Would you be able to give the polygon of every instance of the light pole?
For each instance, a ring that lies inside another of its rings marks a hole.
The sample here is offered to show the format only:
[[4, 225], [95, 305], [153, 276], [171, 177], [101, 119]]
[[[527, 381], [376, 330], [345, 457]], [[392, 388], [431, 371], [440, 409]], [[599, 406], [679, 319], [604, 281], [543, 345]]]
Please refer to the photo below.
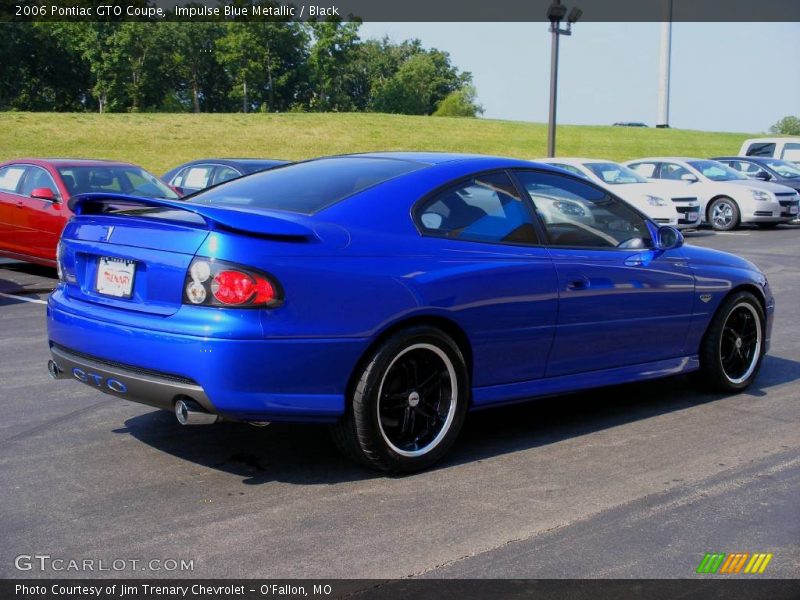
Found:
[[661, 35], [660, 62], [659, 90], [658, 103], [658, 112], [656, 124], [656, 128], [669, 128], [669, 109], [671, 54], [672, 26], [672, 0], [665, 0], [665, 12]]
[[[580, 9], [573, 7], [567, 16], [567, 7], [563, 6], [559, 0], [554, 0], [548, 9], [547, 17], [551, 24], [549, 30], [552, 35], [551, 58], [550, 97], [548, 124], [548, 138], [547, 157], [555, 157], [556, 123], [557, 93], [559, 39], [559, 35], [571, 35], [571, 27], [581, 17], [582, 13]], [[567, 26], [563, 30], [560, 25], [566, 15], [567, 17]]]

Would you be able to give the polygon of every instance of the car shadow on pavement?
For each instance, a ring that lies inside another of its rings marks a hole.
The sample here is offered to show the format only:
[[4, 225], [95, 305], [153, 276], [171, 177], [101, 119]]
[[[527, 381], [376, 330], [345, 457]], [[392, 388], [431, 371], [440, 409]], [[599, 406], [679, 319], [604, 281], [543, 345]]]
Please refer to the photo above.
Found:
[[[433, 469], [446, 469], [456, 465], [550, 444], [667, 413], [727, 399], [728, 395], [701, 392], [685, 377], [678, 376], [660, 380], [610, 387], [579, 393], [540, 399], [532, 402], [474, 412], [469, 415], [459, 438], [451, 452]], [[275, 423], [265, 427], [257, 427], [241, 423], [222, 423], [212, 426], [183, 427], [177, 424], [175, 417], [167, 411], [155, 411], [131, 418], [116, 433], [127, 434], [152, 447], [187, 461], [243, 477], [243, 484], [254, 485], [277, 481], [301, 485], [324, 485], [383, 477], [339, 456], [323, 425], [296, 425]], [[758, 398], [766, 396], [768, 388], [800, 379], [800, 362], [767, 355], [755, 385], [745, 393]]]

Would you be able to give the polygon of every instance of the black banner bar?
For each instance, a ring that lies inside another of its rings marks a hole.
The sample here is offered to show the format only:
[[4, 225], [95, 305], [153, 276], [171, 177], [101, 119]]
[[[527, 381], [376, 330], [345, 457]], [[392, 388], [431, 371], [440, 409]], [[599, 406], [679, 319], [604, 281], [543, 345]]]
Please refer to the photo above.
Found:
[[0, 595], [1, 599], [58, 600], [113, 599], [146, 600], [212, 599], [217, 600], [263, 600], [267, 598], [298, 599], [413, 600], [419, 598], [435, 598], [439, 600], [520, 599], [619, 600], [627, 598], [640, 598], [650, 600], [728, 600], [796, 600], [800, 595], [800, 585], [797, 580], [779, 580], [711, 576], [707, 578], [676, 580], [499, 580], [488, 579], [468, 580], [417, 579], [385, 580], [172, 580], [90, 579], [34, 580], [0, 580]]
[[[221, 0], [122, 0], [109, 0], [102, 2], [79, 0], [4, 0], [0, 5], [0, 21], [85, 21], [89, 22], [146, 20], [153, 21], [175, 20], [189, 22], [231, 20], [251, 22], [267, 20], [323, 21], [329, 18], [381, 22], [527, 22], [546, 21], [547, 10], [552, 0]], [[800, 0], [563, 0], [563, 4], [582, 9], [581, 22], [658, 22], [670, 19], [680, 22], [800, 22]]]

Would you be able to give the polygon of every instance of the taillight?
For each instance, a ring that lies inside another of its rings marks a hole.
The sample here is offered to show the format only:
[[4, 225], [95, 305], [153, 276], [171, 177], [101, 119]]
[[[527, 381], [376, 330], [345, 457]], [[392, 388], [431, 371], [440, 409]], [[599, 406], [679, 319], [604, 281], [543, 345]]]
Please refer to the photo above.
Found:
[[231, 263], [203, 258], [195, 258], [190, 265], [185, 281], [183, 302], [186, 304], [212, 306], [235, 307], [262, 307], [273, 308], [279, 306], [283, 300], [281, 288], [275, 280], [265, 273]]

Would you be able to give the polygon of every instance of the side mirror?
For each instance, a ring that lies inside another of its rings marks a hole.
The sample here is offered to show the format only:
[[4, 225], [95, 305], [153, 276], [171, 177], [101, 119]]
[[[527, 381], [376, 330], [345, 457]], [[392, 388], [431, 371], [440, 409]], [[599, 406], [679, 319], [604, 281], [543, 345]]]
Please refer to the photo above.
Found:
[[762, 181], [767, 181], [771, 180], [771, 178], [770, 174], [765, 171], [760, 171], [751, 176]]
[[657, 231], [657, 241], [656, 239], [657, 248], [661, 250], [668, 250], [678, 248], [682, 246], [684, 242], [684, 238], [679, 230], [671, 226], [660, 226]]
[[698, 181], [697, 177], [689, 173], [686, 173], [681, 176], [681, 180], [686, 182], [693, 183]]
[[48, 201], [53, 202], [57, 201], [57, 197], [55, 193], [49, 188], [37, 188], [33, 189], [30, 195], [32, 199], [33, 198], [40, 199]]

